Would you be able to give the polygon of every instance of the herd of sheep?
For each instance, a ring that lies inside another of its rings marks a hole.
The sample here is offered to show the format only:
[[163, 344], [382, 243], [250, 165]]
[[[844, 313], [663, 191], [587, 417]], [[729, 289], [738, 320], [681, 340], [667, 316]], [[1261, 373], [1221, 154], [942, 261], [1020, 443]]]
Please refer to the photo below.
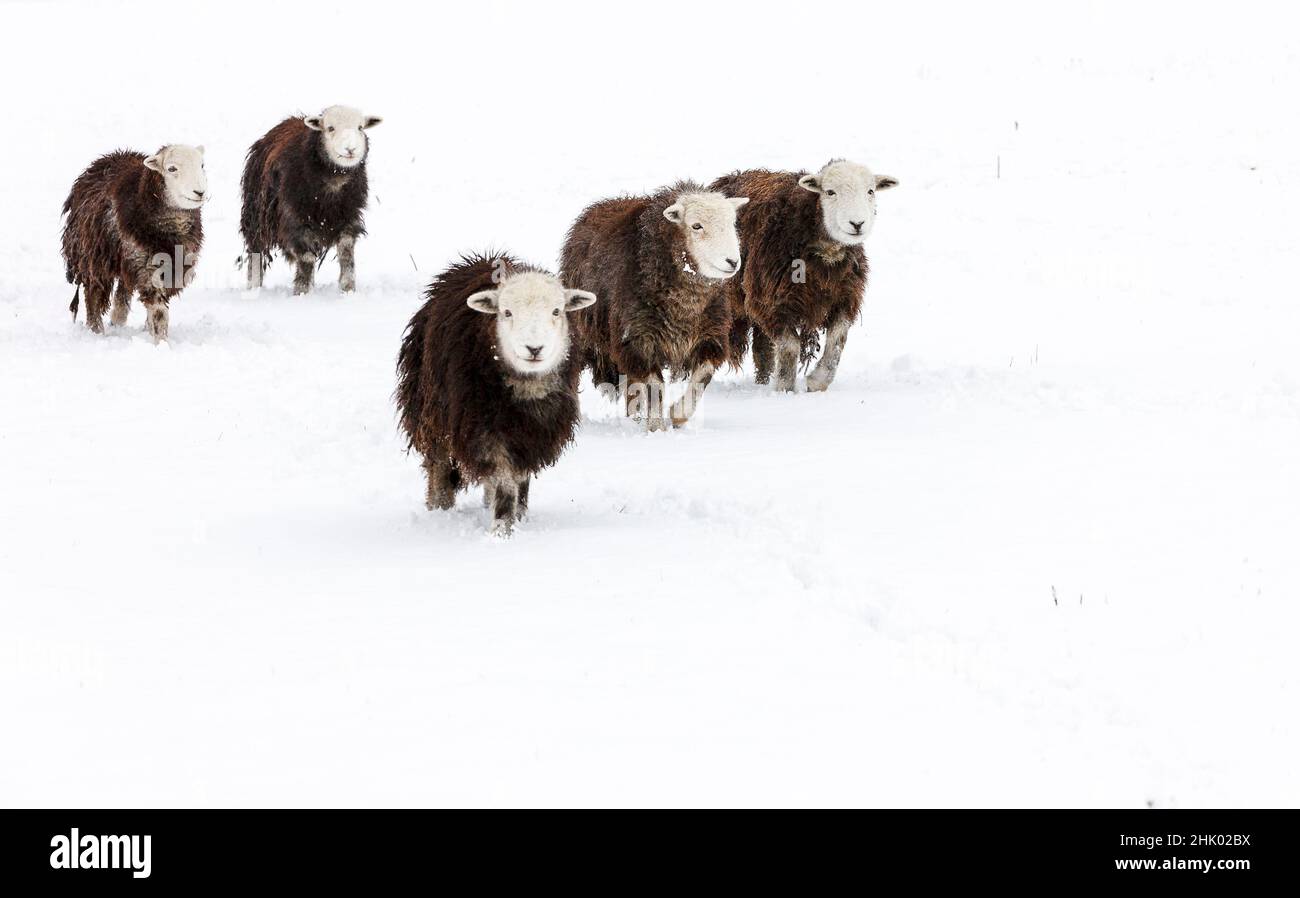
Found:
[[[590, 370], [597, 389], [619, 402], [650, 431], [686, 424], [717, 369], [740, 364], [751, 349], [758, 381], [793, 392], [799, 367], [817, 360], [806, 380], [808, 391], [826, 390], [833, 381], [850, 326], [859, 316], [868, 270], [863, 244], [874, 225], [877, 193], [898, 183], [854, 162], [836, 159], [814, 173], [752, 170], [728, 174], [707, 185], [684, 181], [646, 195], [601, 200], [587, 207], [572, 223], [561, 250], [559, 276], [500, 252], [464, 257], [432, 280], [400, 343], [395, 398], [408, 443], [423, 458], [429, 508], [452, 508], [458, 489], [480, 483], [495, 533], [506, 535], [527, 510], [530, 479], [559, 459], [579, 423], [578, 386], [582, 370]], [[192, 278], [202, 242], [201, 208], [208, 198], [203, 148], [170, 144], [152, 155], [121, 150], [98, 158], [78, 177], [64, 205], [63, 251], [75, 318], [84, 293], [87, 325], [102, 333], [104, 312], [120, 327], [138, 293], [152, 338], [167, 339], [169, 303]], [[382, 119], [336, 105], [317, 115], [284, 119], [251, 146], [243, 169], [241, 227], [248, 287], [257, 288], [277, 251], [294, 267], [294, 293], [310, 292], [317, 266], [331, 248], [337, 253], [342, 291], [355, 290], [354, 247], [366, 228], [368, 133]], [[664, 410], [665, 381], [685, 379], [685, 394]]]

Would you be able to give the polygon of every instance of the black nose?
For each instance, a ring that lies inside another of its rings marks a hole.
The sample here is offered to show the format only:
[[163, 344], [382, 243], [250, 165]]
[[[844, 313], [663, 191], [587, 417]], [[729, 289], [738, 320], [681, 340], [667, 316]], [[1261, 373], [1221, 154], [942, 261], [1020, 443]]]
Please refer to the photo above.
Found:
[[530, 346], [526, 345], [525, 347], [531, 355], [533, 359], [539, 358], [544, 346]]
[[850, 220], [850, 223], [853, 227], [856, 233], [860, 234], [865, 221], [855, 222]]
[[201, 190], [195, 190], [195, 195], [200, 198], [201, 198], [205, 195], [205, 191]]
[[727, 262], [733, 272], [738, 268], [738, 261], [734, 259], [728, 258], [725, 261]]

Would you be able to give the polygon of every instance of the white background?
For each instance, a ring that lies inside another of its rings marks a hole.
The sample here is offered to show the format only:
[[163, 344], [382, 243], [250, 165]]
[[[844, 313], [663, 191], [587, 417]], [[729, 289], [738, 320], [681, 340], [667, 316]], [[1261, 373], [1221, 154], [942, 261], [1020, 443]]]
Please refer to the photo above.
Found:
[[[728, 804], [1293, 806], [1300, 800], [1297, 671], [1300, 372], [1295, 309], [1300, 166], [1298, 41], [1281, 5], [1001, 4], [348, 4], [0, 3], [0, 660], [0, 803], [7, 805]], [[451, 513], [425, 512], [420, 465], [403, 453], [390, 401], [397, 344], [425, 283], [461, 251], [496, 246], [553, 266], [568, 222], [591, 200], [745, 167], [813, 168], [843, 155], [901, 180], [880, 199], [866, 309], [829, 394], [775, 396], [740, 372], [716, 380], [690, 428], [647, 437], [588, 389], [577, 443], [533, 488], [532, 517], [509, 542], [490, 539], [476, 489]], [[81, 168], [116, 146], [151, 151], [168, 142], [205, 143], [211, 192], [199, 282], [173, 303], [170, 345], [152, 346], [138, 305], [126, 329], [100, 337], [71, 322], [58, 242], [60, 205]], [[386, 118], [372, 134], [370, 233], [358, 246], [358, 294], [340, 297], [330, 261], [315, 296], [293, 299], [282, 264], [256, 297], [239, 289], [238, 180], [246, 147], [280, 118], [335, 102]]]

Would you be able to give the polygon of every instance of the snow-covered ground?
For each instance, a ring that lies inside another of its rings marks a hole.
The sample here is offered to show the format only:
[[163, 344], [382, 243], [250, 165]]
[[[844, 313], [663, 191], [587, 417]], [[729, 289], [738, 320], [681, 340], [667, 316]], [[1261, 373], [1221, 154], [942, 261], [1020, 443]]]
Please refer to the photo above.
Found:
[[[0, 159], [0, 805], [723, 804], [1228, 806], [1300, 804], [1300, 680], [1294, 643], [1300, 610], [1300, 380], [1295, 281], [1300, 195], [1300, 41], [1260, 5], [1181, 7], [1177, 17], [1104, 3], [1071, 13], [1029, 5], [700, 4], [341, 5], [316, 2], [197, 8], [104, 4], [0, 4], [0, 72], [8, 117]], [[880, 200], [867, 309], [829, 394], [776, 396], [737, 373], [714, 382], [693, 425], [672, 434], [641, 435], [589, 389], [577, 444], [534, 485], [532, 517], [510, 541], [489, 538], [476, 492], [450, 513], [425, 512], [420, 465], [402, 452], [390, 399], [397, 342], [427, 280], [460, 251], [495, 245], [552, 265], [570, 218], [594, 198], [749, 166], [809, 167], [845, 155], [902, 181]], [[59, 207], [75, 175], [97, 154], [121, 145], [150, 151], [165, 142], [206, 143], [211, 195], [198, 283], [173, 304], [170, 345], [151, 345], [138, 305], [126, 329], [100, 338], [71, 322], [58, 247]], [[245, 147], [283, 115], [339, 102], [386, 117], [372, 135], [370, 236], [358, 246], [359, 293], [339, 296], [332, 261], [315, 296], [291, 298], [283, 266], [258, 296], [240, 290], [237, 181]]]

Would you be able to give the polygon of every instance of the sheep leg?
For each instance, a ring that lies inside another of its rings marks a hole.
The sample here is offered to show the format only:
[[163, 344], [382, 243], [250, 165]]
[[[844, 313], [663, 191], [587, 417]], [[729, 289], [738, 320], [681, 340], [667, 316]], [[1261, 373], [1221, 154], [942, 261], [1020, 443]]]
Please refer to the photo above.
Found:
[[742, 363], [745, 355], [750, 348], [751, 332], [754, 328], [750, 320], [742, 317], [736, 317], [733, 321], [728, 336], [728, 357], [732, 363], [738, 366]]
[[807, 389], [811, 392], [825, 391], [834, 379], [847, 338], [850, 322], [846, 321], [837, 321], [828, 328], [825, 351], [807, 380]]
[[119, 280], [114, 289], [112, 297], [111, 324], [118, 327], [125, 325], [129, 314], [133, 292], [131, 286]]
[[521, 520], [527, 515], [530, 487], [530, 478], [526, 476], [519, 480], [517, 490], [516, 513], [516, 520]]
[[495, 536], [509, 536], [518, 517], [518, 483], [512, 474], [498, 477], [493, 485], [493, 507], [494, 519], [491, 531]]
[[426, 508], [432, 510], [436, 508], [446, 510], [454, 507], [456, 490], [459, 479], [457, 470], [449, 457], [432, 455], [426, 455], [422, 464], [427, 476]]
[[620, 376], [617, 367], [609, 357], [600, 353], [592, 352], [587, 363], [591, 367], [593, 384], [600, 395], [612, 401], [617, 401], [620, 390]]
[[103, 333], [103, 316], [108, 304], [108, 286], [86, 282], [85, 288], [86, 322], [90, 330], [95, 333]]
[[165, 300], [155, 298], [141, 301], [146, 310], [146, 324], [148, 333], [153, 337], [155, 344], [166, 341], [168, 337], [169, 321], [169, 311], [168, 304]]
[[764, 385], [769, 383], [775, 364], [774, 346], [772, 340], [760, 329], [755, 326], [752, 337], [752, 351], [755, 369], [755, 383]]
[[775, 390], [781, 392], [794, 392], [800, 351], [800, 342], [796, 336], [787, 334], [780, 336], [775, 340], [776, 358], [777, 365]]
[[355, 260], [354, 256], [355, 244], [355, 237], [348, 234], [339, 239], [336, 249], [340, 270], [339, 285], [340, 291], [346, 293], [355, 291]]
[[259, 252], [246, 251], [246, 287], [250, 290], [262, 288], [264, 270], [263, 255]]
[[663, 416], [663, 401], [664, 383], [661, 372], [652, 372], [640, 377], [629, 377], [626, 402], [626, 411], [628, 416], [645, 423], [646, 429], [650, 432], [668, 429]]
[[670, 410], [670, 416], [674, 427], [683, 427], [694, 413], [697, 406], [712, 378], [716, 367], [710, 362], [703, 362], [695, 367], [690, 375], [686, 391], [678, 401], [674, 403]]
[[317, 259], [317, 255], [313, 252], [308, 252], [295, 256], [294, 261], [296, 266], [296, 270], [294, 282], [293, 295], [303, 295], [312, 291], [314, 284], [314, 275]]

